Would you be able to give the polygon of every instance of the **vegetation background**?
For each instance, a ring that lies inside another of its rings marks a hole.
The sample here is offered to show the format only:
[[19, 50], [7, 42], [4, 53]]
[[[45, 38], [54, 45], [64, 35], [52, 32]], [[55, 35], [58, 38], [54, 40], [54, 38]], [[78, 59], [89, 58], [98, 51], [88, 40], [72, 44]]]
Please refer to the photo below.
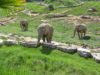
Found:
[[[40, 48], [29, 48], [18, 46], [12, 46], [10, 47], [4, 46], [0, 48], [0, 75], [41, 75], [39, 74], [44, 75], [100, 75], [100, 68], [99, 70], [100, 65], [91, 59], [87, 59], [79, 57], [77, 54], [69, 55], [71, 54], [64, 53], [57, 50], [53, 50], [51, 51], [47, 50], [43, 50], [40, 46]], [[46, 6], [41, 6], [40, 3], [42, 3], [42, 2], [35, 0], [32, 2], [23, 3], [23, 0], [0, 0], [0, 20], [8, 16], [16, 18], [18, 18], [15, 23], [10, 23], [5, 26], [0, 26], [0, 32], [3, 33], [11, 33], [19, 35], [27, 36], [31, 36], [35, 38], [37, 38], [37, 32], [36, 30], [38, 26], [41, 22], [40, 20], [43, 19], [47, 19], [43, 15], [42, 17], [43, 14], [52, 13], [60, 13], [64, 12], [69, 15], [71, 14], [72, 15], [78, 16], [83, 15], [100, 16], [100, 1], [98, 0], [61, 0], [64, 2], [62, 3], [61, 4], [60, 0], [44, 0], [44, 4], [51, 4], [54, 6], [55, 10], [53, 11], [48, 11]], [[81, 44], [87, 44], [89, 47], [94, 48], [100, 47], [100, 35], [96, 35], [95, 32], [96, 30], [100, 30], [100, 23], [92, 23], [92, 22], [87, 25], [88, 31], [87, 35], [88, 35], [92, 38], [89, 40], [79, 40], [77, 36], [76, 37], [72, 39], [73, 32], [74, 26], [66, 20], [52, 19], [48, 19], [49, 20], [50, 24], [54, 27], [55, 30], [53, 40], [62, 42], [67, 43], [71, 43], [80, 45]], [[27, 19], [29, 22], [29, 31], [25, 32], [21, 32], [19, 25], [19, 21], [23, 19]], [[25, 9], [25, 8], [33, 12], [41, 14], [38, 16], [34, 17], [26, 15], [25, 13], [19, 12], [17, 11], [21, 10]], [[87, 13], [87, 10], [92, 7], [95, 7], [98, 11], [98, 12], [90, 14], [91, 13]], [[85, 3], [81, 6], [72, 7], [82, 2], [84, 2]], [[58, 8], [62, 6], [67, 6], [64, 8]], [[18, 12], [17, 13], [17, 14], [14, 13]]]

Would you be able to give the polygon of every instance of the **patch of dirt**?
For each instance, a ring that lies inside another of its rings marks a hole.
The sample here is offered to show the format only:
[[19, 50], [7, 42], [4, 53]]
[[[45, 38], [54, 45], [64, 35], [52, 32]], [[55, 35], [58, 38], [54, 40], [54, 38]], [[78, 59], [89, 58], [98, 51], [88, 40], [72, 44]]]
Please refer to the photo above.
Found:
[[17, 18], [8, 17], [0, 19], [0, 26], [3, 26], [9, 23], [13, 23], [17, 20], [15, 19]]
[[94, 33], [97, 35], [100, 35], [100, 30], [98, 30]]
[[67, 18], [67, 19], [69, 23], [73, 23], [73, 25], [83, 24], [94, 23], [100, 23], [100, 17], [98, 16], [86, 16], [80, 15], [82, 16], [77, 16], [69, 15]]
[[33, 16], [32, 17], [40, 15], [38, 14], [40, 13], [29, 11], [31, 10], [26, 9], [22, 11], [21, 12], [29, 16]]
[[[48, 17], [46, 16], [50, 16], [51, 19], [56, 20], [64, 20], [76, 26], [77, 25], [82, 24], [86, 24], [86, 25], [90, 23], [100, 23], [100, 16], [96, 16], [82, 15], [78, 16], [72, 15], [68, 15], [66, 16], [60, 13], [55, 14], [57, 13], [52, 14], [54, 15], [50, 14], [52, 15], [44, 14], [42, 15]], [[57, 17], [55, 17], [56, 14]], [[60, 14], [60, 15], [59, 16], [59, 14]], [[62, 18], [62, 16], [63, 16], [63, 17]]]
[[95, 48], [97, 49], [92, 49], [91, 52], [94, 53], [100, 53], [100, 48]]

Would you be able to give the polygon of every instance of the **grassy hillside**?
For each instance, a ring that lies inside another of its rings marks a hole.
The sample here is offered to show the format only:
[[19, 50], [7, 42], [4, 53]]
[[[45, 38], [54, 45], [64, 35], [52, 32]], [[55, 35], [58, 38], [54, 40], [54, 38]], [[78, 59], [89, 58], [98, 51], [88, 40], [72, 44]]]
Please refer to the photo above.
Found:
[[[67, 43], [72, 43], [80, 45], [82, 44], [86, 44], [90, 46], [91, 47], [98, 47], [100, 46], [100, 42], [99, 39], [100, 41], [99, 35], [97, 35], [95, 34], [95, 30], [99, 28], [97, 27], [100, 26], [99, 23], [94, 23], [94, 24], [92, 23], [88, 25], [87, 26], [88, 30], [87, 35], [91, 37], [89, 40], [79, 40], [77, 34], [75, 38], [72, 38], [73, 34], [74, 27], [73, 25], [68, 23], [67, 20], [58, 20], [54, 19], [56, 20], [51, 20], [49, 21], [52, 26], [53, 26], [55, 30], [54, 33], [53, 40]], [[19, 22], [18, 20], [17, 23], [10, 24], [6, 26], [1, 26], [0, 28], [0, 32], [8, 33], [12, 33], [20, 35], [29, 36], [31, 36], [37, 38], [37, 29], [38, 25], [42, 22], [39, 20], [44, 19], [42, 16], [40, 16], [32, 18], [23, 14], [20, 14], [19, 20], [20, 20], [20, 17], [21, 19], [26, 18], [28, 21], [29, 19], [29, 31], [25, 32], [22, 32], [19, 25]]]
[[[0, 75], [100, 75], [100, 64], [96, 63], [93, 59], [87, 59], [80, 57], [76, 54], [71, 55], [57, 50], [48, 50], [40, 48], [28, 48], [20, 46], [12, 46], [8, 47], [6, 46], [2, 46], [4, 47], [0, 47]], [[37, 38], [37, 28], [39, 24], [40, 24], [42, 19], [46, 19], [48, 18], [43, 17], [41, 14], [49, 13], [48, 12], [47, 7], [40, 4], [36, 2], [31, 2], [33, 3], [27, 3], [25, 7], [30, 10], [34, 12], [40, 13], [40, 14], [39, 16], [33, 17], [31, 17], [25, 14], [20, 12], [16, 15], [12, 15], [12, 17], [17, 18], [16, 22], [14, 23], [7, 24], [6, 26], [0, 26], [0, 32], [5, 33], [11, 33], [19, 35], [27, 36], [31, 36], [35, 38]], [[88, 46], [96, 48], [96, 47], [100, 47], [100, 35], [96, 35], [95, 32], [96, 30], [100, 30], [100, 23], [91, 23], [87, 25], [87, 29], [88, 29], [87, 35], [91, 37], [89, 40], [79, 40], [77, 35], [75, 38], [72, 38], [73, 34], [74, 26], [65, 19], [48, 19], [51, 24], [54, 28], [54, 33], [53, 40], [62, 42], [67, 43], [71, 43], [80, 45], [83, 44], [87, 44]], [[95, 7], [96, 7], [98, 11], [97, 13], [94, 13], [91, 15], [100, 16], [100, 2], [90, 1], [92, 2], [85, 2], [84, 5], [76, 7], [72, 7], [60, 8], [58, 7], [63, 5], [62, 4], [56, 3], [51, 3], [54, 5], [55, 9], [54, 11], [49, 11], [51, 12], [58, 13], [65, 12], [68, 14], [79, 15], [86, 14], [90, 14], [86, 12], [88, 8]], [[22, 32], [19, 25], [19, 21], [23, 19], [27, 19], [29, 23], [29, 31], [25, 32]], [[8, 16], [9, 14], [8, 10], [6, 10], [0, 9], [0, 18]], [[69, 0], [72, 1], [74, 0]]]
[[[54, 6], [55, 10], [50, 12], [53, 12], [58, 13], [59, 12], [60, 13], [65, 11], [67, 14], [80, 15], [87, 15], [85, 14], [89, 15], [100, 16], [100, 8], [99, 10], [100, 6], [100, 2], [98, 1], [86, 1], [81, 5], [75, 7], [69, 6], [67, 5], [71, 3], [64, 2], [65, 4], [65, 5], [58, 1], [59, 2], [47, 3], [48, 4], [52, 4]], [[40, 3], [32, 2], [34, 3], [27, 3], [26, 7], [34, 12], [45, 13], [49, 12], [45, 10], [48, 8], [46, 6], [42, 6], [38, 4]], [[90, 13], [86, 11], [91, 8], [93, 7], [97, 9], [97, 12], [93, 13]], [[76, 5], [80, 3], [82, 2], [75, 2], [77, 3], [73, 2], [72, 4]], [[60, 8], [64, 6], [65, 6], [64, 8]], [[37, 8], [37, 9], [34, 8], [38, 7]]]
[[[68, 13], [68, 14], [81, 15], [89, 15], [100, 16], [100, 2], [98, 1], [88, 1], [89, 2], [85, 2], [83, 5], [76, 7], [71, 8], [71, 9]], [[93, 7], [97, 9], [97, 12], [93, 13], [90, 13], [86, 11], [91, 8]]]
[[56, 50], [45, 50], [41, 48], [36, 49], [34, 48], [27, 48], [19, 46], [15, 46], [9, 47], [4, 46], [0, 48], [0, 75], [34, 75], [32, 74], [37, 75], [88, 75], [86, 74], [91, 75], [100, 75], [100, 68], [99, 70], [100, 64], [97, 63], [91, 59], [85, 59], [80, 57], [76, 54], [71, 55], [66, 53], [61, 52]]
[[8, 15], [9, 15], [9, 10], [5, 9], [1, 9], [0, 7], [0, 18], [4, 17]]

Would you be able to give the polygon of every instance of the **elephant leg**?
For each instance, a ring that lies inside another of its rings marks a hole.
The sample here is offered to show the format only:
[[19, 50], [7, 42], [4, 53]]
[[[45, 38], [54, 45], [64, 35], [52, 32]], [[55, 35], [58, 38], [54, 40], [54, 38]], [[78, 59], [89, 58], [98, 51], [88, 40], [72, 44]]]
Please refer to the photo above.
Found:
[[80, 33], [81, 38], [80, 36], [81, 39], [83, 37], [83, 33]]
[[47, 38], [47, 43], [49, 43], [49, 38], [47, 36], [46, 40]]
[[23, 29], [24, 29], [22, 25], [20, 25], [21, 30], [24, 31]]
[[26, 29], [24, 25], [22, 25], [22, 31], [25, 31]]
[[79, 39], [80, 39], [80, 33], [78, 32], [77, 31], [78, 35]]
[[51, 43], [52, 37], [51, 35], [47, 37], [47, 43]]
[[41, 39], [42, 35], [38, 34], [38, 39], [37, 44], [39, 44]]
[[28, 25], [25, 26], [25, 31], [28, 31]]
[[43, 42], [45, 42], [45, 36], [42, 37]]
[[84, 38], [86, 36], [86, 32], [84, 32]]

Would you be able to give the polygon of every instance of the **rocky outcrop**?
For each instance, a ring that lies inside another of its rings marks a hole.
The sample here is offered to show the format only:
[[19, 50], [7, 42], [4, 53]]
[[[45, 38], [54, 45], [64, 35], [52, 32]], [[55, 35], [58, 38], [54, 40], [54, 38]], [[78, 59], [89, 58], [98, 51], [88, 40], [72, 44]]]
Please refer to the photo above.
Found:
[[91, 57], [91, 53], [90, 50], [89, 50], [85, 48], [77, 48], [77, 52], [79, 55], [80, 56], [86, 58], [87, 58]]
[[3, 26], [9, 23], [12, 23], [16, 21], [16, 18], [7, 17], [2, 20], [0, 20], [0, 25]]
[[77, 48], [75, 47], [70, 46], [66, 45], [60, 45], [62, 46], [57, 46], [57, 49], [64, 52], [69, 53], [76, 53], [77, 52]]
[[24, 41], [20, 41], [19, 44], [25, 47], [34, 48], [38, 47], [37, 46], [37, 43], [33, 41], [29, 41], [25, 42], [26, 41], [22, 42]]
[[95, 8], [91, 8], [86, 11], [88, 12], [97, 12], [97, 9]]
[[52, 42], [54, 43], [42, 43], [42, 47], [52, 49], [56, 49], [58, 44], [57, 42]]
[[3, 46], [4, 42], [1, 38], [0, 41], [0, 47]]
[[[63, 52], [73, 54], [74, 53], [78, 53], [78, 55], [82, 57], [87, 58], [93, 57], [95, 61], [99, 63], [100, 61], [100, 48], [96, 49], [92, 49], [92, 50], [89, 48], [83, 48], [83, 47], [71, 44], [68, 44], [59, 42], [53, 41], [50, 43], [43, 43], [42, 39], [40, 42], [42, 44], [39, 44], [43, 47], [42, 48], [47, 50], [50, 49], [56, 49]], [[30, 37], [21, 36], [12, 34], [4, 34], [0, 33], [0, 46], [7, 45], [5, 46], [19, 45], [26, 47], [33, 48], [37, 48], [38, 47], [37, 43], [37, 39]]]
[[17, 45], [18, 43], [16, 40], [8, 39], [4, 41], [4, 44], [8, 46]]
[[92, 53], [91, 52], [92, 56], [96, 62], [100, 63], [100, 53]]

